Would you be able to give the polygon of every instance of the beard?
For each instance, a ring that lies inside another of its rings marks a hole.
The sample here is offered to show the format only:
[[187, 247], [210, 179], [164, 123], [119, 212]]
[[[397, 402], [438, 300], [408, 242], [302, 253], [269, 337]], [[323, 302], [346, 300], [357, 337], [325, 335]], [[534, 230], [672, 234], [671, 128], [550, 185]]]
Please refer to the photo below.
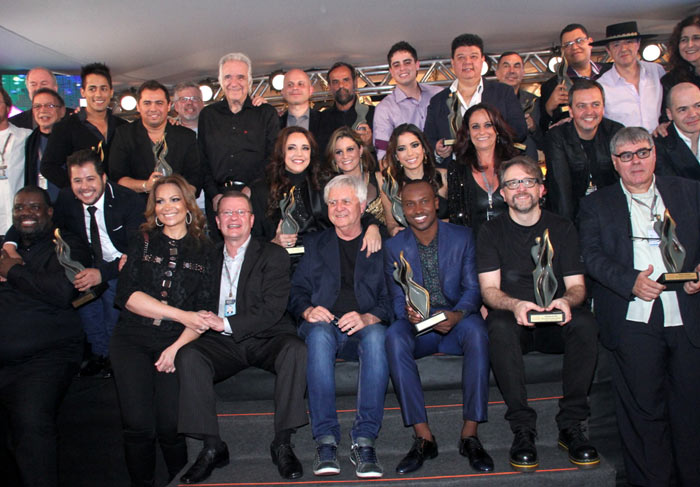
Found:
[[511, 198], [511, 203], [509, 206], [519, 213], [527, 213], [537, 206], [539, 202], [529, 193], [524, 193], [529, 197], [526, 199], [517, 197], [521, 195], [516, 195]]
[[334, 98], [337, 103], [341, 105], [345, 105], [354, 99], [355, 93], [348, 90], [344, 88], [339, 88], [334, 94]]

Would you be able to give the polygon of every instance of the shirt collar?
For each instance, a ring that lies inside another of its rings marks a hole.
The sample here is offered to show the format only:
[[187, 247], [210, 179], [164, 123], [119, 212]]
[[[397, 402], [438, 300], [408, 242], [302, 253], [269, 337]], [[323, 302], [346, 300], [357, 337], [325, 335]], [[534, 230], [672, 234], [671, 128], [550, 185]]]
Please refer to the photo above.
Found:
[[[100, 212], [104, 211], [105, 199], [105, 195], [103, 190], [103, 194], [100, 197], [94, 204], [90, 205], [83, 204], [84, 211], [86, 211], [89, 206], [95, 206]], [[105, 185], [105, 192], [107, 188]]]
[[242, 259], [246, 252], [249, 244], [251, 240], [251, 235], [249, 235], [245, 242], [239, 248], [236, 254], [236, 256], [232, 257], [228, 254], [225, 243], [223, 247], [224, 259], [226, 261], [234, 261], [238, 259]]

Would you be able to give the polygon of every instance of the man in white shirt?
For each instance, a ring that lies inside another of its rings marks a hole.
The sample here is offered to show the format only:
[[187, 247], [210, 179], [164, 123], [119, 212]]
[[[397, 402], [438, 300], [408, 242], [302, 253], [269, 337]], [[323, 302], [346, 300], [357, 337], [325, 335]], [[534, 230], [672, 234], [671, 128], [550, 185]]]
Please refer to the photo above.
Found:
[[660, 64], [638, 60], [638, 54], [641, 40], [655, 36], [651, 35], [642, 35], [638, 31], [636, 22], [625, 22], [607, 26], [605, 39], [592, 43], [593, 46], [605, 46], [606, 50], [614, 62], [613, 67], [598, 78], [598, 82], [603, 86], [605, 93], [605, 117], [630, 127], [642, 126], [650, 132], [657, 128], [663, 96], [663, 91], [660, 79], [666, 72]]
[[0, 86], [0, 235], [4, 235], [12, 224], [12, 213], [13, 199], [18, 190], [24, 186], [25, 154], [25, 143], [32, 130], [18, 127], [9, 123], [8, 116], [13, 105], [10, 95]]

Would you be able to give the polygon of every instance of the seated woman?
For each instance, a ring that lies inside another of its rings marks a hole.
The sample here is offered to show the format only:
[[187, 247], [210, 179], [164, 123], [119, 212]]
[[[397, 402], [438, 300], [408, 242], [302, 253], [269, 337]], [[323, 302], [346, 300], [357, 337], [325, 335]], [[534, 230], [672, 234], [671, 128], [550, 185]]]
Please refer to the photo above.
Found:
[[205, 220], [185, 179], [177, 174], [156, 180], [148, 199], [142, 232], [131, 245], [124, 268], [120, 272], [115, 302], [122, 310], [110, 344], [110, 353], [121, 411], [127, 468], [133, 485], [153, 485], [156, 461], [156, 438], [161, 448], [171, 480], [188, 462], [185, 438], [178, 433], [178, 380], [175, 374], [174, 357], [183, 345], [192, 341], [209, 328], [206, 320], [218, 306], [215, 280], [210, 263], [212, 247], [204, 232]]
[[327, 166], [322, 177], [323, 181], [328, 181], [338, 174], [348, 174], [362, 179], [367, 187], [367, 204], [364, 214], [373, 216], [377, 223], [385, 226], [384, 212], [380, 197], [380, 188], [376, 175], [376, 161], [368, 149], [363, 145], [362, 140], [356, 132], [347, 126], [342, 126], [333, 132], [326, 149], [326, 158]]
[[499, 215], [508, 209], [499, 191], [498, 174], [501, 162], [511, 159], [520, 152], [513, 146], [513, 132], [497, 110], [484, 102], [471, 107], [463, 116], [463, 124], [458, 132], [455, 147], [456, 160], [449, 162], [447, 174], [449, 222], [470, 227], [476, 232], [482, 223]]
[[395, 128], [389, 140], [385, 160], [388, 166], [385, 170], [376, 174], [376, 179], [381, 190], [381, 198], [385, 220], [389, 235], [393, 236], [405, 227], [394, 219], [392, 208], [392, 202], [384, 189], [389, 173], [396, 182], [398, 192], [406, 180], [424, 180], [432, 183], [438, 190], [439, 203], [438, 218], [447, 218], [447, 199], [446, 170], [436, 167], [433, 152], [429, 147], [426, 137], [420, 129], [413, 124], [405, 123]]

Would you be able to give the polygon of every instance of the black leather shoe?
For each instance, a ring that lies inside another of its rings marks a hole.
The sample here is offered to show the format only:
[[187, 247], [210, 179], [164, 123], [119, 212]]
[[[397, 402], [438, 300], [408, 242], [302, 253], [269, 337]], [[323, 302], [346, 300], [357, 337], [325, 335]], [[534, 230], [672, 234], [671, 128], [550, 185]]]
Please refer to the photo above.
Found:
[[289, 443], [275, 444], [274, 442], [269, 446], [273, 464], [276, 465], [281, 476], [286, 479], [296, 479], [302, 477], [303, 473], [303, 467], [293, 451], [293, 446]]
[[589, 468], [597, 466], [600, 460], [597, 450], [590, 443], [584, 433], [581, 425], [577, 425], [572, 427], [560, 430], [558, 444], [561, 449], [568, 451], [568, 457], [571, 463], [581, 468]]
[[494, 470], [494, 464], [492, 459], [483, 447], [479, 439], [475, 435], [460, 439], [459, 450], [461, 455], [468, 458], [471, 467], [475, 470], [481, 472], [490, 472]]
[[229, 452], [226, 443], [222, 442], [220, 448], [203, 448], [200, 452], [195, 462], [180, 479], [181, 482], [187, 484], [197, 483], [202, 481], [209, 477], [214, 469], [223, 467], [229, 463]]
[[438, 447], [434, 436], [432, 442], [420, 437], [414, 437], [414, 442], [411, 448], [405, 457], [401, 460], [396, 468], [396, 472], [399, 474], [405, 474], [413, 472], [420, 469], [426, 459], [432, 459], [438, 456]]
[[537, 454], [535, 444], [535, 438], [536, 434], [535, 429], [526, 428], [517, 429], [510, 451], [510, 461], [511, 465], [515, 470], [525, 472], [534, 471], [538, 465]]

